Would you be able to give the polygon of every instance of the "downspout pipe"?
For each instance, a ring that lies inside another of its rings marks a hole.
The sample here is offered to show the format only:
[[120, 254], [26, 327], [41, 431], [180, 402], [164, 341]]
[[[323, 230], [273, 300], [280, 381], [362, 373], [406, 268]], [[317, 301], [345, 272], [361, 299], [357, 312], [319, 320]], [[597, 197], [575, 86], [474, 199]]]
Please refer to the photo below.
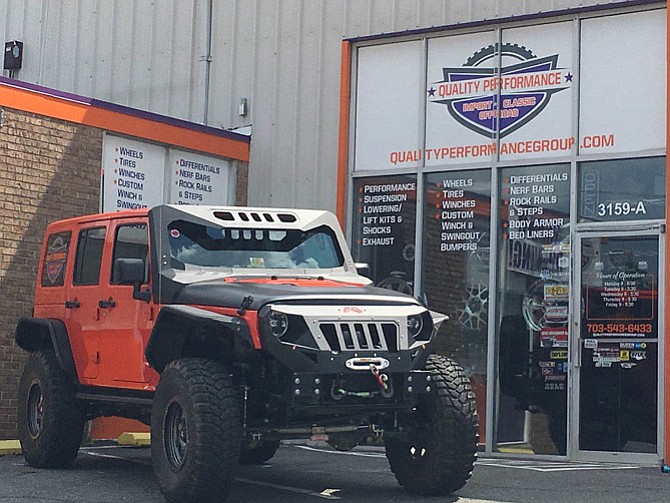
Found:
[[212, 33], [213, 11], [213, 0], [207, 0], [206, 23], [205, 28], [206, 26], [205, 54], [201, 57], [200, 61], [205, 63], [204, 74], [204, 91], [202, 124], [208, 125], [209, 94], [210, 88], [210, 79], [212, 55]]

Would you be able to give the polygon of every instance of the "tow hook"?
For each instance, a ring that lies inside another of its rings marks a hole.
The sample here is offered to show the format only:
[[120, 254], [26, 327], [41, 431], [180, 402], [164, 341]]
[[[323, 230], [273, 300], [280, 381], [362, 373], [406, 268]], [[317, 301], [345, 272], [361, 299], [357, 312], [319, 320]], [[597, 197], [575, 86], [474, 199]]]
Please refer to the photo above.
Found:
[[379, 369], [373, 364], [371, 362], [370, 366], [370, 370], [379, 385], [381, 389], [381, 395], [386, 398], [390, 398], [393, 394], [393, 390], [389, 383], [389, 378], [388, 374], [380, 373]]
[[387, 374], [380, 374], [379, 369], [375, 365], [371, 363], [370, 366], [370, 370], [373, 375], [376, 379], [378, 383], [382, 390], [387, 391], [389, 387], [388, 382], [387, 384], [389, 378]]

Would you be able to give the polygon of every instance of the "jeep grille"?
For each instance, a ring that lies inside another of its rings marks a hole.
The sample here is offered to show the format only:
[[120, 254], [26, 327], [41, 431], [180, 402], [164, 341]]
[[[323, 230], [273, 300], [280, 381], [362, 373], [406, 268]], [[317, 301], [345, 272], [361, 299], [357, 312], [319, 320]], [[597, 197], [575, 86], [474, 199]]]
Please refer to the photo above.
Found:
[[396, 324], [385, 322], [324, 322], [319, 325], [320, 330], [332, 351], [360, 351], [364, 350], [371, 351], [375, 350], [393, 352], [398, 352], [398, 328]]

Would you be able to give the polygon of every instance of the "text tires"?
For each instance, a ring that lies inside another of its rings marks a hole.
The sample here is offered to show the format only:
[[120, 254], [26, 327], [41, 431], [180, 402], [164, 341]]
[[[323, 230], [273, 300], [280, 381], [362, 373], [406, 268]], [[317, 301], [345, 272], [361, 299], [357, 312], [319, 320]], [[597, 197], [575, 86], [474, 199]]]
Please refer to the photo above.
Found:
[[24, 457], [28, 464], [35, 467], [62, 467], [70, 465], [77, 455], [81, 442], [85, 420], [81, 405], [75, 397], [74, 385], [59, 365], [52, 350], [44, 349], [31, 354], [26, 364], [19, 384], [18, 431]]
[[280, 441], [276, 440], [263, 440], [255, 442], [253, 441], [244, 443], [240, 453], [240, 464], [247, 465], [257, 465], [262, 464], [269, 460], [274, 456], [280, 445]]
[[400, 485], [414, 493], [425, 495], [448, 494], [461, 488], [470, 477], [473, 469], [478, 443], [478, 419], [474, 396], [469, 381], [461, 367], [445, 356], [431, 355], [426, 364], [426, 370], [430, 371], [434, 389], [423, 397], [415, 412], [403, 419], [404, 433], [386, 439], [386, 453], [391, 469]]
[[237, 400], [229, 374], [220, 363], [210, 360], [193, 358], [174, 361], [167, 366], [161, 376], [154, 398], [151, 423], [152, 455], [154, 470], [160, 489], [167, 501], [183, 503], [223, 501], [227, 496], [234, 479], [240, 453], [241, 426]]

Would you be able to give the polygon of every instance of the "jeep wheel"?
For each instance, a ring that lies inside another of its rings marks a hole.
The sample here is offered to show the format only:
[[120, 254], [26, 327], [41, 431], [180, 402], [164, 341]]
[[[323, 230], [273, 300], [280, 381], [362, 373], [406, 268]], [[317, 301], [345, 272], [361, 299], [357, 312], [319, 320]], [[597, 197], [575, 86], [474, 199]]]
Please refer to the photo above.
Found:
[[400, 424], [406, 429], [403, 435], [386, 438], [386, 453], [391, 469], [400, 485], [414, 493], [426, 495], [448, 494], [464, 486], [472, 473], [478, 442], [478, 420], [473, 392], [462, 368], [446, 357], [433, 355], [427, 360], [426, 369], [430, 371], [434, 390], [422, 397], [416, 410]]
[[52, 350], [41, 350], [31, 354], [25, 366], [19, 385], [18, 432], [25, 460], [32, 467], [62, 467], [70, 465], [77, 455], [82, 438], [85, 421], [80, 402], [75, 397], [73, 384], [59, 365]]
[[240, 455], [240, 464], [247, 465], [257, 465], [262, 464], [269, 460], [274, 456], [280, 445], [280, 441], [276, 440], [262, 440], [260, 441], [252, 441], [243, 443]]
[[229, 374], [220, 363], [210, 360], [193, 358], [174, 361], [167, 366], [161, 376], [154, 398], [151, 423], [152, 455], [154, 470], [160, 489], [167, 501], [183, 503], [223, 501], [227, 497], [236, 472], [240, 450], [241, 427], [237, 400]]

